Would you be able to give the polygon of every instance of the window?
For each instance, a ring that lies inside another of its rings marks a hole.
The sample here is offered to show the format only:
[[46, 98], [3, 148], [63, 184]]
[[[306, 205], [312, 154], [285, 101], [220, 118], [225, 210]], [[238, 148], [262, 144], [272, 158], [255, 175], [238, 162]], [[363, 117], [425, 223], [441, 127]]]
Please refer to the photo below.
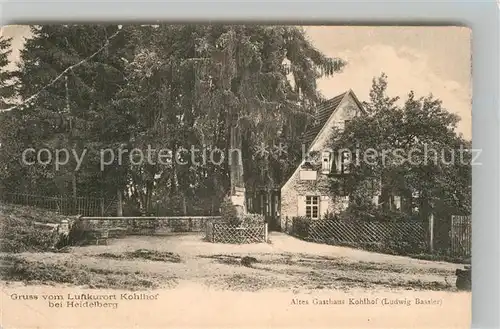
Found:
[[346, 174], [350, 172], [351, 154], [349, 151], [343, 151], [341, 155], [341, 172], [342, 174]]
[[306, 217], [313, 219], [318, 219], [319, 217], [319, 196], [306, 196]]
[[331, 167], [331, 153], [329, 152], [323, 152], [322, 155], [322, 173], [330, 173]]

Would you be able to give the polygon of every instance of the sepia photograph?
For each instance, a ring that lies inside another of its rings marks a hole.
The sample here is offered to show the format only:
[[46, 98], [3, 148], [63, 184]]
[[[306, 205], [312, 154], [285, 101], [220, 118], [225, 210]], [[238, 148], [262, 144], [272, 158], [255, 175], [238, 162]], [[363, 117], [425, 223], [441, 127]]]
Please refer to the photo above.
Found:
[[472, 70], [471, 29], [457, 26], [311, 26], [236, 24], [160, 24], [154, 25], [104, 24], [11, 25], [0, 28], [0, 190], [1, 326], [5, 328], [260, 327], [405, 328], [469, 328], [471, 317], [471, 239], [472, 167], [481, 165], [481, 151], [471, 148]]

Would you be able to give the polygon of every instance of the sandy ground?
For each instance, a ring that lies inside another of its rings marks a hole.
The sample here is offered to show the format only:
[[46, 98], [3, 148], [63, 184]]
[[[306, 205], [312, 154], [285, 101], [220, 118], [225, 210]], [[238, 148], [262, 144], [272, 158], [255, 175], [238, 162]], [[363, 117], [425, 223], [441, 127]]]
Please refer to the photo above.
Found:
[[[80, 247], [72, 248], [70, 253], [21, 253], [22, 258], [31, 261], [42, 261], [46, 264], [79, 264], [103, 272], [132, 273], [150, 278], [161, 287], [173, 287], [184, 281], [204, 284], [216, 288], [249, 291], [269, 289], [300, 292], [321, 289], [347, 290], [355, 288], [381, 289], [387, 291], [402, 290], [454, 290], [455, 269], [463, 266], [449, 263], [419, 260], [406, 257], [387, 255], [348, 248], [306, 242], [281, 233], [271, 233], [270, 237], [271, 243], [240, 245], [217, 244], [204, 242], [201, 235], [139, 236], [132, 236], [121, 239], [114, 239], [107, 245]], [[127, 252], [131, 252], [142, 249], [173, 253], [177, 259], [162, 261], [116, 258]], [[250, 267], [242, 266], [240, 260], [244, 255], [254, 257], [259, 261]]]
[[[69, 253], [26, 253], [18, 255], [27, 261], [47, 264], [83, 265], [95, 272], [118, 279], [136, 276], [156, 282], [160, 287], [140, 291], [100, 289], [58, 283], [53, 285], [16, 282], [2, 282], [1, 321], [4, 328], [181, 328], [243, 328], [247, 327], [318, 328], [468, 328], [470, 324], [471, 294], [466, 292], [456, 292], [453, 286], [455, 269], [462, 266], [443, 262], [434, 262], [380, 254], [347, 248], [310, 243], [279, 233], [271, 233], [271, 244], [235, 245], [205, 243], [200, 235], [185, 235], [146, 237], [138, 236], [112, 240], [107, 246], [74, 247]], [[107, 295], [117, 298], [107, 307], [69, 307], [69, 296], [82, 294]], [[122, 258], [127, 252], [145, 249], [172, 254], [161, 261]], [[146, 300], [130, 300], [121, 298], [122, 294], [140, 294], [151, 296]], [[250, 267], [241, 266], [240, 259], [244, 256], [254, 257], [259, 261]], [[61, 296], [54, 300], [47, 300], [42, 296]], [[363, 304], [367, 300], [375, 301], [375, 304]], [[22, 299], [21, 296], [32, 296], [30, 300]], [[423, 299], [431, 304], [419, 304]]]

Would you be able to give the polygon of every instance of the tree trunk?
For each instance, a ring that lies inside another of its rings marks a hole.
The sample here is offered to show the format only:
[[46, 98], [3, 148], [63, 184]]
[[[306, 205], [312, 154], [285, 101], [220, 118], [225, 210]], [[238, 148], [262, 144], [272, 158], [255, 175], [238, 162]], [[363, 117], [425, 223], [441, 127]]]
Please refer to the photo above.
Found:
[[187, 214], [187, 206], [186, 197], [183, 193], [182, 198], [182, 204], [183, 210], [182, 208], [183, 214], [185, 217]]
[[117, 215], [118, 217], [122, 217], [123, 215], [123, 211], [122, 196], [122, 192], [119, 188], [117, 191]]
[[[231, 195], [235, 195], [234, 194], [237, 188], [244, 188], [243, 169], [243, 164], [241, 160], [237, 154], [241, 154], [241, 147], [242, 145], [240, 135], [238, 129], [232, 126], [230, 139], [231, 138], [229, 154], [230, 168], [231, 190]], [[238, 151], [232, 151], [236, 149]]]
[[149, 181], [146, 184], [145, 202], [146, 214], [148, 215], [152, 213], [152, 195], [153, 183]]
[[243, 165], [241, 157], [242, 144], [241, 140], [241, 136], [239, 131], [237, 127], [231, 127], [230, 134], [230, 147], [228, 155], [229, 159], [231, 190], [230, 194], [232, 203], [236, 206], [238, 213], [241, 214], [246, 213], [246, 207], [245, 188], [243, 172]]

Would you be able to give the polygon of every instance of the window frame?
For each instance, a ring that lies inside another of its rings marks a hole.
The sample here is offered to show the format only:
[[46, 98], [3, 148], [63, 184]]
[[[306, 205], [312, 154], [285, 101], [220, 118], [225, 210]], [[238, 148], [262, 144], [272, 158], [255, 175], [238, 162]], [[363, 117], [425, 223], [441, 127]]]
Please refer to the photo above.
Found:
[[[321, 165], [321, 171], [323, 174], [327, 174], [331, 173], [332, 167], [332, 152], [325, 151], [321, 153], [323, 154], [322, 155], [321, 160], [322, 158]], [[325, 164], [326, 162], [326, 166]]]
[[[305, 201], [305, 217], [314, 220], [316, 220], [320, 218], [320, 196], [314, 195], [307, 195]], [[314, 216], [315, 212], [317, 214]]]
[[[342, 174], [349, 174], [350, 172], [350, 167], [352, 160], [352, 154], [348, 151], [344, 151], [341, 153], [340, 162], [341, 169], [340, 172]], [[348, 154], [350, 156], [345, 156]]]

